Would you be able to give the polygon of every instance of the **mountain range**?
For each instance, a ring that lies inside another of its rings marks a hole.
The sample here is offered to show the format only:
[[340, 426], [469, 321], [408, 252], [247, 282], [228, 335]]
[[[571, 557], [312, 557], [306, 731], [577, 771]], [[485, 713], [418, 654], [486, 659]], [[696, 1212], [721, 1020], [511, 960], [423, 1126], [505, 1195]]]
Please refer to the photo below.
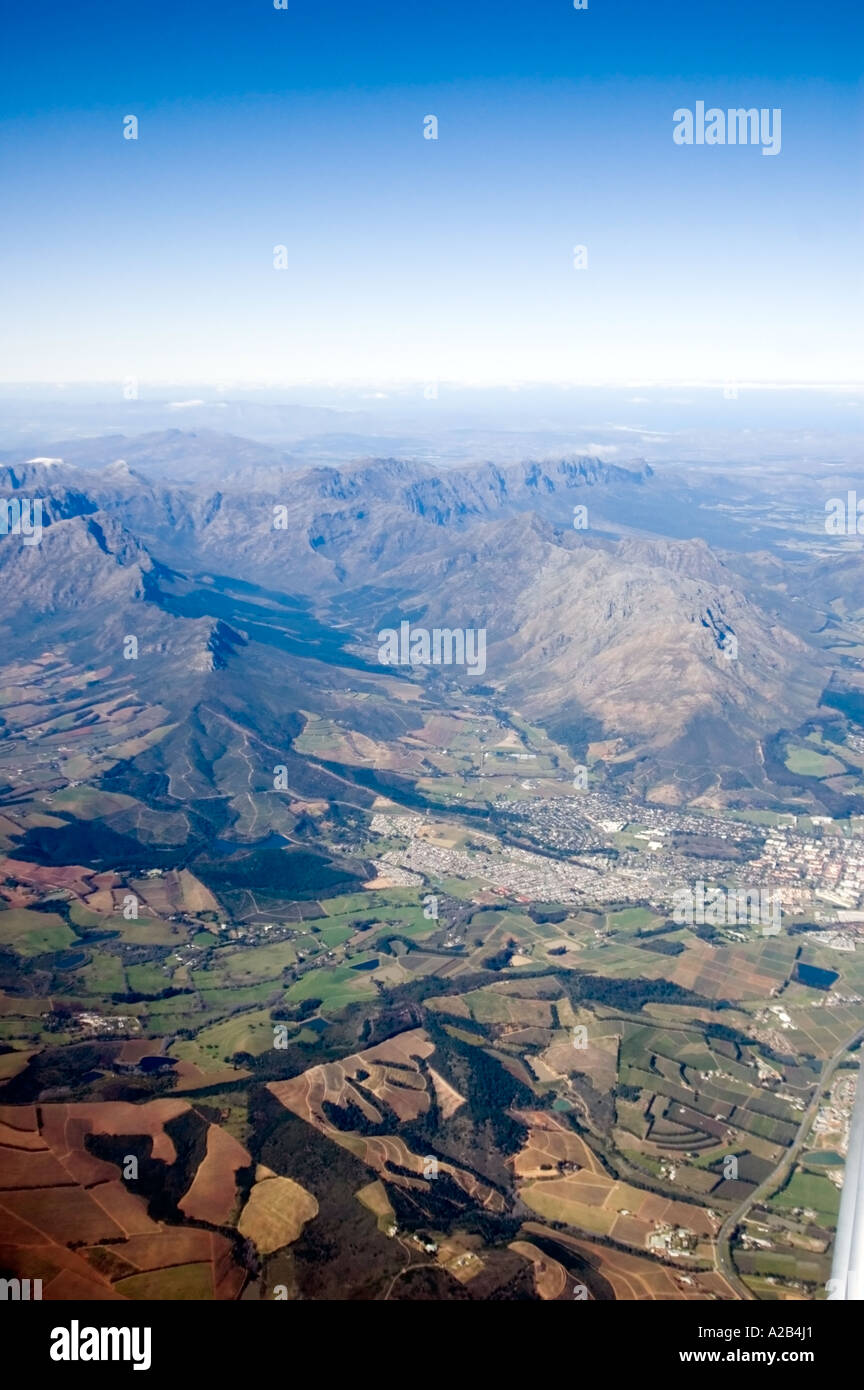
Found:
[[[545, 728], [579, 759], [589, 744], [610, 743], [609, 771], [665, 800], [764, 780], [763, 740], [812, 718], [843, 659], [824, 640], [832, 617], [829, 561], [805, 554], [782, 564], [771, 552], [742, 549], [742, 529], [726, 516], [727, 546], [702, 539], [722, 502], [724, 482], [655, 471], [636, 460], [626, 468], [595, 457], [568, 457], [501, 466], [483, 462], [444, 471], [402, 459], [365, 459], [343, 468], [297, 466], [277, 449], [228, 436], [172, 431], [131, 440], [103, 439], [0, 466], [0, 496], [42, 499], [44, 531], [37, 546], [11, 534], [0, 539], [5, 650], [23, 660], [60, 652], [75, 668], [102, 667], [145, 704], [161, 700], [179, 724], [229, 706], [251, 733], [273, 736], [268, 721], [274, 682], [283, 694], [272, 711], [275, 720], [314, 703], [309, 687], [326, 688], [333, 703], [346, 683], [364, 682], [388, 709], [394, 680], [417, 681], [419, 671], [380, 671], [377, 632], [404, 618], [436, 628], [485, 628], [488, 656], [481, 697], [504, 705]], [[454, 683], [471, 700], [471, 680], [455, 667], [422, 671], [429, 695]], [[339, 713], [363, 733], [370, 716], [353, 702]], [[371, 722], [379, 738], [400, 736], [379, 711]], [[128, 636], [136, 638], [138, 658], [123, 657]], [[857, 556], [842, 561], [858, 576]]]

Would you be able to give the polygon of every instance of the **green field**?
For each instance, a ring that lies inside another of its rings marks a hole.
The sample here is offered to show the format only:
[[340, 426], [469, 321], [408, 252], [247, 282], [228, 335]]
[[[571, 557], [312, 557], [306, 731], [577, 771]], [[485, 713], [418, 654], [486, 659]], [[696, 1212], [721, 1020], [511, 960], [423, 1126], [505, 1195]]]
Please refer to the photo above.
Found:
[[828, 1179], [816, 1174], [811, 1174], [796, 1170], [786, 1187], [772, 1198], [769, 1205], [777, 1210], [786, 1211], [796, 1207], [809, 1208], [815, 1211], [819, 1217], [828, 1221], [832, 1225], [836, 1223], [840, 1199], [840, 1192]]
[[80, 819], [88, 820], [108, 818], [113, 814], [141, 805], [138, 801], [127, 795], [104, 792], [86, 785], [80, 785], [76, 787], [67, 787], [53, 794], [53, 808], [66, 812]]
[[318, 933], [328, 948], [332, 948], [342, 944], [351, 938], [354, 934], [354, 929], [346, 925], [333, 925], [324, 927]]
[[62, 917], [54, 913], [39, 912], [24, 908], [13, 908], [0, 912], [0, 947], [10, 947], [22, 956], [33, 956], [47, 952], [64, 950], [75, 943], [76, 937]]
[[812, 749], [790, 745], [786, 749], [785, 764], [789, 771], [802, 776], [821, 778], [837, 775], [846, 771], [845, 765], [831, 755], [823, 755]]
[[333, 1012], [351, 1002], [375, 997], [376, 991], [368, 976], [345, 966], [330, 966], [312, 970], [291, 985], [284, 996], [288, 1002], [297, 1003], [310, 998], [321, 998], [325, 1007], [322, 1011]]
[[[115, 993], [126, 993], [126, 981], [121, 958], [102, 952], [96, 952], [86, 967], [78, 972], [78, 978], [88, 994], [105, 997]], [[163, 988], [169, 983], [163, 976], [159, 988]], [[139, 986], [130, 986], [134, 989]]]
[[607, 926], [612, 929], [625, 929], [634, 927], [639, 928], [659, 924], [663, 919], [651, 910], [639, 907], [633, 907], [606, 914]]
[[268, 1010], [263, 1009], [238, 1015], [202, 1029], [193, 1040], [180, 1040], [171, 1051], [180, 1059], [191, 1061], [205, 1068], [209, 1065], [223, 1066], [225, 1057], [230, 1058], [237, 1052], [247, 1052], [254, 1056], [262, 1054], [274, 1045], [274, 1033]]
[[129, 965], [126, 972], [129, 983], [129, 989], [134, 992], [156, 994], [170, 986], [171, 980], [156, 963], [147, 962], [139, 965]]
[[278, 941], [271, 944], [236, 950], [228, 948], [219, 951], [209, 960], [206, 970], [196, 970], [194, 976], [197, 986], [204, 988], [205, 984], [210, 987], [228, 986], [234, 983], [245, 985], [253, 981], [271, 982], [277, 988], [284, 969], [296, 963], [296, 950], [291, 941]]

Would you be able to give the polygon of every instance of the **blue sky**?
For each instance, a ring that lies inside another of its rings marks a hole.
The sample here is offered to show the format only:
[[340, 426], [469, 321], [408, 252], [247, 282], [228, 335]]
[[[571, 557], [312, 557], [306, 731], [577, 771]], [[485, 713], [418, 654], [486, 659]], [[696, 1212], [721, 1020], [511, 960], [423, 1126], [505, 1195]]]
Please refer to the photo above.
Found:
[[[138, 5], [48, 2], [11, 11], [0, 61], [0, 171], [5, 205], [0, 234], [4, 269], [0, 380], [273, 381], [410, 380], [591, 382], [600, 380], [845, 381], [861, 377], [864, 20], [854, 0], [818, 6], [795, 0], [680, 5], [594, 0], [581, 12], [568, 0], [492, 4], [487, 0], [351, 4], [293, 0], [283, 12], [266, 0]], [[673, 110], [706, 105], [782, 108], [782, 151], [772, 159], [753, 147], [678, 147], [672, 140]], [[139, 140], [122, 139], [126, 114], [139, 118]], [[439, 140], [423, 140], [423, 117], [439, 120]], [[588, 269], [572, 268], [576, 244], [588, 247]], [[287, 247], [288, 269], [273, 269], [275, 245]]]

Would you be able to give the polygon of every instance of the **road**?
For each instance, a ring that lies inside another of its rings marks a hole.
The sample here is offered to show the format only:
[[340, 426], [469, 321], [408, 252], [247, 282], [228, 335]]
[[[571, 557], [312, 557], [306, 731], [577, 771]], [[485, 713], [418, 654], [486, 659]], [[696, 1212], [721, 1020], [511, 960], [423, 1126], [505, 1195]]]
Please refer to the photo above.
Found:
[[754, 1205], [772, 1193], [785, 1179], [806, 1140], [818, 1110], [819, 1104], [835, 1070], [853, 1045], [864, 1038], [864, 1028], [861, 1028], [837, 1049], [825, 1063], [814, 1096], [803, 1117], [792, 1143], [786, 1151], [775, 1169], [724, 1221], [717, 1235], [715, 1245], [715, 1269], [725, 1277], [742, 1299], [752, 1300], [755, 1296], [740, 1279], [735, 1269], [731, 1254], [730, 1241], [736, 1227]]

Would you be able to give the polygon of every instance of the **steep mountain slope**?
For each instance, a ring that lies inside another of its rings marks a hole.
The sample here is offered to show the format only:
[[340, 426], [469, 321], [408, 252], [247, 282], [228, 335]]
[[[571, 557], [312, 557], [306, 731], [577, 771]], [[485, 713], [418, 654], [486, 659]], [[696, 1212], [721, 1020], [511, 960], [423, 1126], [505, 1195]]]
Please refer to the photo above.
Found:
[[[282, 698], [275, 711], [315, 707], [349, 682], [348, 668], [377, 665], [377, 631], [403, 617], [431, 628], [485, 628], [488, 652], [484, 683], [533, 720], [553, 730], [578, 753], [589, 732], [622, 740], [618, 769], [643, 782], [670, 777], [692, 791], [745, 771], [758, 776], [761, 738], [781, 727], [796, 727], [814, 711], [831, 672], [827, 658], [747, 594], [740, 566], [733, 570], [704, 542], [635, 534], [632, 524], [647, 500], [656, 508], [658, 487], [650, 469], [615, 467], [595, 458], [499, 467], [485, 464], [437, 475], [427, 467], [399, 460], [365, 461], [346, 469], [250, 470], [246, 485], [192, 486], [149, 481], [122, 461], [91, 472], [60, 463], [25, 462], [0, 469], [0, 495], [44, 498], [45, 529], [40, 545], [24, 546], [19, 536], [0, 537], [0, 575], [9, 614], [22, 607], [44, 619], [64, 613], [66, 650], [99, 642], [113, 662], [128, 635], [137, 637], [140, 657], [162, 653], [159, 678], [138, 666], [141, 698], [167, 700], [183, 719], [200, 706], [196, 677], [225, 670], [243, 686], [248, 709], [239, 722], [245, 727], [268, 718], [267, 680], [279, 666]], [[229, 602], [214, 583], [191, 587], [179, 572], [241, 580]], [[452, 666], [424, 672], [431, 689], [454, 679], [469, 692], [472, 678]]]

